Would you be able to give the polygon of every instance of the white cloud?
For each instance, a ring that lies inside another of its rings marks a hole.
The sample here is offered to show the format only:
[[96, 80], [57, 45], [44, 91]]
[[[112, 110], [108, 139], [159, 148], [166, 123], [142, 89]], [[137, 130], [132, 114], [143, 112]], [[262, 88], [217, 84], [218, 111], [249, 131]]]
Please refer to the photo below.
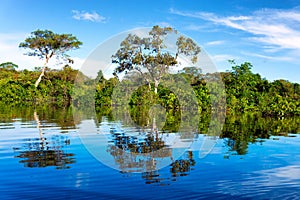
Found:
[[227, 54], [218, 54], [216, 55], [211, 55], [211, 58], [213, 62], [218, 63], [228, 62], [228, 60], [239, 60], [240, 58], [236, 56]]
[[241, 53], [247, 56], [249, 56], [261, 58], [268, 60], [283, 61], [293, 61], [295, 60], [291, 57], [287, 56], [275, 56], [277, 57], [273, 56], [275, 57], [271, 56], [268, 56], [256, 53], [244, 52]]
[[249, 16], [219, 16], [213, 13], [201, 12], [184, 12], [172, 9], [169, 11], [174, 14], [187, 17], [196, 18], [212, 22], [215, 24], [220, 25], [239, 30], [252, 34], [254, 36], [249, 38], [253, 41], [273, 46], [273, 48], [288, 49], [300, 49], [300, 29], [299, 25], [300, 17], [300, 10], [285, 10], [265, 9], [257, 11], [253, 13]]
[[106, 20], [106, 18], [100, 15], [96, 12], [95, 11], [91, 12], [81, 11], [76, 10], [72, 10], [73, 15], [72, 17], [77, 20], [83, 20], [95, 22], [105, 22]]
[[192, 24], [185, 27], [186, 30], [197, 31], [207, 31], [208, 26], [207, 28], [207, 26], [199, 25]]
[[217, 41], [213, 41], [205, 43], [206, 46], [215, 46], [224, 44], [226, 42], [223, 40], [215, 40]]
[[157, 22], [156, 24], [162, 27], [173, 27], [170, 23], [162, 21], [163, 22]]

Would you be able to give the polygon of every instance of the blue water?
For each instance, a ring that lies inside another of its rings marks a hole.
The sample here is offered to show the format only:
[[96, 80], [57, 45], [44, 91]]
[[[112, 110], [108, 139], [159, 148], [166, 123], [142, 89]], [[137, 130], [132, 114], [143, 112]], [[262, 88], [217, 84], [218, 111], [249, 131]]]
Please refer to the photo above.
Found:
[[[83, 144], [77, 127], [62, 127], [50, 120], [42, 120], [38, 130], [36, 120], [14, 119], [9, 122], [1, 122], [0, 130], [0, 199], [300, 199], [300, 137], [296, 134], [288, 134], [288, 136], [273, 136], [260, 142], [250, 143], [246, 155], [238, 155], [231, 151], [226, 144], [226, 138], [217, 140], [212, 152], [203, 158], [199, 157], [199, 148], [190, 148], [177, 160], [186, 159], [189, 150], [193, 154], [194, 165], [190, 165], [186, 171], [175, 175], [170, 172], [171, 167], [167, 166], [154, 172], [150, 175], [146, 173], [137, 173], [121, 172], [102, 163], [85, 147], [89, 144]], [[98, 134], [91, 134], [92, 139], [97, 142]], [[42, 131], [42, 139], [38, 132]], [[28, 154], [33, 156], [28, 158]]]

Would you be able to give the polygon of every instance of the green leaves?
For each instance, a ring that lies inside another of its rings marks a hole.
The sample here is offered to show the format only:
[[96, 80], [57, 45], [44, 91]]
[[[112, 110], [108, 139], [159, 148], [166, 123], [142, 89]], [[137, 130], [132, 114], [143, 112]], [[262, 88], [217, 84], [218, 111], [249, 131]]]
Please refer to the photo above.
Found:
[[266, 116], [277, 116], [298, 115], [297, 106], [300, 99], [300, 94], [298, 88], [299, 87], [297, 83], [294, 84], [284, 80], [276, 80], [273, 82], [269, 82], [266, 80], [261, 78], [260, 74], [255, 74], [251, 71], [252, 65], [251, 63], [247, 62], [238, 65], [233, 61], [229, 61], [232, 65], [232, 71], [228, 73], [223, 73], [223, 79], [225, 83], [227, 96], [227, 103], [228, 113], [259, 113]]
[[0, 64], [0, 68], [10, 70], [14, 70], [19, 67], [18, 66], [18, 65], [15, 64], [11, 62], [7, 62]]
[[43, 68], [41, 69], [41, 73], [35, 84], [37, 88], [44, 74], [46, 66], [50, 58], [55, 57], [58, 59], [61, 59], [69, 63], [73, 64], [74, 62], [66, 52], [74, 49], [78, 49], [82, 43], [76, 37], [71, 34], [56, 34], [49, 30], [37, 30], [32, 32], [30, 37], [26, 38], [24, 42], [20, 43], [18, 47], [28, 49], [30, 50], [24, 54], [31, 56], [37, 56], [42, 59], [46, 59]]
[[71, 100], [71, 95], [74, 85], [74, 81], [76, 78], [78, 71], [73, 69], [69, 67], [65, 67], [61, 70], [51, 70], [47, 68], [45, 74], [45, 78], [41, 82], [38, 90], [34, 87], [32, 79], [34, 79], [39, 76], [39, 72], [35, 71], [30, 71], [26, 70], [20, 71], [1, 69], [0, 67], [0, 101], [3, 102], [18, 105], [37, 104], [52, 103], [56, 104], [60, 106], [65, 106], [70, 104]]
[[159, 51], [160, 49], [167, 48], [165, 47], [167, 46], [163, 45], [164, 39], [165, 36], [171, 33], [177, 33], [177, 31], [170, 27], [166, 27], [162, 28], [157, 25], [155, 26], [153, 26], [152, 30], [149, 32], [150, 38], [150, 43], [153, 49], [156, 49], [154, 50]]
[[53, 33], [52, 31], [48, 30], [41, 30], [37, 30], [32, 32], [30, 36], [29, 37], [25, 39], [25, 41], [20, 43], [18, 47], [28, 49], [30, 50], [26, 53], [26, 55], [33, 56], [37, 56], [43, 59], [45, 58], [48, 59], [54, 56], [60, 57], [63, 58], [68, 58], [68, 55], [64, 54], [69, 50], [78, 49], [81, 44], [82, 46], [82, 42], [79, 41], [76, 37], [71, 34], [61, 34]]
[[180, 36], [177, 41], [176, 44], [178, 46], [178, 50], [177, 53], [179, 54], [183, 54], [187, 56], [191, 56], [191, 59], [192, 63], [196, 63], [197, 61], [197, 56], [200, 52], [201, 50], [199, 46], [190, 38], [185, 38], [184, 36]]
[[183, 54], [186, 56], [190, 56], [193, 63], [197, 62], [197, 56], [200, 52], [200, 48], [192, 39], [182, 36], [178, 37], [178, 40], [176, 44], [178, 49], [176, 55], [174, 55], [168, 52], [168, 47], [164, 43], [168, 35], [173, 33], [177, 34], [177, 31], [170, 27], [164, 27], [164, 28], [155, 25], [149, 33], [149, 37], [140, 38], [140, 37], [134, 34], [130, 34], [121, 42], [120, 47], [114, 55], [112, 55], [112, 63], [117, 64], [113, 74], [116, 76], [123, 72], [127, 73], [130, 71], [137, 71], [142, 74], [144, 78], [147, 83], [152, 82], [156, 83], [157, 86], [163, 76], [169, 73], [169, 68], [176, 65], [178, 63], [177, 60], [179, 54]]

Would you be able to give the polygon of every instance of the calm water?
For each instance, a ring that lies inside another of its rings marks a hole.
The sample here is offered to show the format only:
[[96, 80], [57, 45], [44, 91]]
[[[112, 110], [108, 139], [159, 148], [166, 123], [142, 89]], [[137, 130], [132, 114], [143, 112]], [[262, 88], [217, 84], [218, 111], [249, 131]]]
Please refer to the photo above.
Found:
[[[176, 148], [168, 142], [168, 138], [176, 137], [176, 133], [169, 132], [150, 134], [151, 130], [125, 126], [122, 122], [111, 119], [109, 115], [99, 114], [97, 119], [81, 116], [73, 116], [71, 109], [53, 109], [47, 108], [0, 108], [0, 199], [203, 199], [238, 199], [300, 199], [300, 149], [299, 118], [269, 119], [243, 117], [239, 118], [227, 118], [222, 136], [216, 139], [216, 144], [211, 152], [205, 158], [200, 158], [200, 147], [206, 136], [202, 134], [194, 134], [192, 144], [187, 148]], [[145, 153], [154, 151], [165, 146], [165, 151], [158, 155], [153, 154], [157, 162], [161, 162], [167, 166], [160, 169], [157, 164], [151, 164], [150, 160], [134, 157], [129, 157], [119, 152], [121, 148], [124, 152], [139, 153]], [[187, 149], [179, 158], [175, 156], [179, 149]], [[144, 166], [153, 169], [147, 172], [141, 170]]]

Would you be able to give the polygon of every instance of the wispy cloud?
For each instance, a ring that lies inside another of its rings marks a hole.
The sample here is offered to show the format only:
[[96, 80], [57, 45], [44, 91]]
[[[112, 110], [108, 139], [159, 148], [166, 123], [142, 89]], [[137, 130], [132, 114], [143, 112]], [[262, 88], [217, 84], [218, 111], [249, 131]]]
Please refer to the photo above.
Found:
[[73, 16], [74, 19], [78, 20], [82, 20], [96, 22], [106, 22], [106, 18], [100, 15], [96, 12], [95, 11], [91, 12], [81, 11], [76, 10], [72, 10]]
[[172, 25], [170, 23], [163, 21], [159, 22], [156, 23], [156, 24], [162, 27], [172, 27]]
[[249, 38], [250, 40], [270, 46], [271, 44], [274, 48], [289, 49], [300, 49], [300, 29], [299, 25], [300, 17], [300, 10], [294, 9], [290, 10], [265, 9], [254, 12], [248, 16], [219, 16], [213, 13], [205, 12], [185, 12], [177, 10], [170, 9], [170, 13], [186, 17], [195, 18], [212, 22], [217, 25], [219, 25], [243, 31], [252, 34], [253, 36]]
[[215, 46], [224, 44], [226, 42], [223, 40], [217, 40], [215, 41], [211, 41], [204, 44], [207, 46]]
[[211, 60], [212, 58], [213, 62], [217, 63], [221, 63], [226, 62], [229, 60], [237, 60], [241, 59], [237, 56], [226, 54], [218, 54], [216, 55], [211, 55]]
[[186, 30], [195, 31], [199, 31], [204, 32], [202, 31], [209, 32], [214, 32], [218, 30], [212, 30], [209, 26], [205, 25], [191, 24], [189, 25], [188, 25], [185, 27], [183, 28]]
[[241, 53], [244, 55], [249, 56], [256, 57], [268, 60], [283, 61], [292, 61], [292, 62], [296, 60], [292, 58], [293, 57], [287, 56], [275, 56], [277, 57], [272, 56], [268, 56], [256, 53], [244, 52]]

